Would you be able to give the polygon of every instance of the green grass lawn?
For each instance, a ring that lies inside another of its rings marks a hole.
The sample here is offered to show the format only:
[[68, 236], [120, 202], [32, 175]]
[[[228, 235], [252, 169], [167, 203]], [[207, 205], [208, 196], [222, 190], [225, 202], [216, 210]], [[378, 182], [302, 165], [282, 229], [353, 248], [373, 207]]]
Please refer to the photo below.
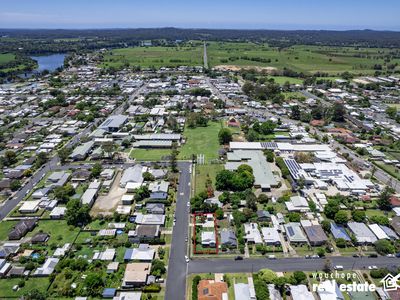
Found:
[[139, 161], [158, 161], [163, 160], [163, 157], [168, 156], [172, 153], [170, 149], [133, 149], [130, 154], [130, 157], [135, 159]]
[[45, 277], [43, 278], [32, 278], [32, 277], [24, 281], [26, 285], [17, 291], [12, 290], [13, 286], [17, 285], [21, 278], [0, 279], [0, 299], [18, 298], [25, 294], [26, 292], [35, 288], [45, 293], [49, 285], [49, 279]]
[[[384, 64], [384, 60], [383, 55], [379, 55], [379, 51], [382, 53], [388, 53], [390, 49], [373, 49], [346, 47], [314, 46], [304, 45], [296, 45], [282, 49], [271, 47], [266, 44], [261, 44], [240, 42], [236, 43], [232, 42], [209, 42], [207, 47], [210, 66], [223, 65], [248, 66], [274, 67], [280, 70], [287, 68], [299, 72], [309, 73], [324, 72], [332, 75], [336, 75], [346, 71], [353, 73], [374, 74], [374, 64]], [[393, 59], [391, 63], [399, 63], [400, 59]]]
[[196, 165], [195, 172], [195, 194], [197, 194], [205, 189], [205, 185], [208, 176], [212, 181], [214, 188], [215, 186], [215, 181], [216, 175], [219, 171], [224, 169], [224, 165], [222, 164], [210, 164], [206, 165]]
[[392, 165], [386, 164], [382, 162], [374, 162], [374, 164], [381, 168], [383, 170], [390, 175], [400, 180], [400, 173], [398, 168]]
[[274, 81], [278, 84], [282, 85], [288, 82], [291, 84], [303, 84], [303, 79], [290, 77], [284, 76], [268, 76], [268, 80], [270, 78], [274, 79]]
[[48, 242], [49, 245], [53, 243], [57, 244], [62, 245], [66, 243], [72, 243], [75, 239], [79, 232], [79, 228], [72, 228], [63, 220], [40, 220], [38, 224], [33, 231], [28, 234], [28, 236], [33, 236], [37, 233], [41, 231], [50, 234], [50, 238]]
[[191, 159], [193, 154], [197, 155], [200, 154], [205, 154], [205, 161], [208, 162], [211, 160], [218, 158], [218, 151], [220, 147], [218, 139], [218, 133], [221, 128], [221, 123], [217, 122], [209, 122], [207, 127], [198, 127], [193, 129], [186, 127], [183, 134], [186, 138], [186, 142], [180, 149], [179, 159], [186, 160]]
[[2, 65], [8, 63], [15, 60], [15, 55], [11, 53], [0, 53], [0, 68], [1, 66]]
[[201, 66], [203, 62], [202, 60], [203, 50], [201, 43], [196, 42], [192, 45], [188, 44], [183, 46], [171, 47], [139, 47], [118, 49], [114, 49], [106, 54], [101, 65], [103, 67], [120, 67], [125, 65], [147, 67], [153, 67], [157, 68], [164, 67], [172, 67], [185, 65], [188, 66]]
[[0, 241], [3, 241], [8, 240], [8, 233], [10, 232], [14, 225], [15, 225], [19, 222], [17, 221], [4, 221], [0, 223]]

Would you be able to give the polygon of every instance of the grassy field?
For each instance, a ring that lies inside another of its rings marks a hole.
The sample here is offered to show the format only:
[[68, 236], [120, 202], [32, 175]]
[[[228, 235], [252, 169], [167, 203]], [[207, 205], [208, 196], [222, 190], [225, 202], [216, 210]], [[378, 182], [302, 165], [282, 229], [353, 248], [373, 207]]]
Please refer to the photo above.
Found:
[[0, 66], [4, 64], [8, 63], [15, 60], [15, 55], [10, 53], [0, 53]]
[[186, 127], [183, 134], [186, 139], [186, 143], [181, 147], [180, 151], [179, 158], [184, 160], [191, 159], [192, 154], [204, 154], [206, 163], [210, 160], [218, 158], [218, 151], [220, 147], [218, 140], [218, 133], [221, 128], [221, 123], [217, 122], [209, 122], [207, 127], [198, 127], [193, 129]]
[[284, 76], [268, 76], [268, 80], [270, 78], [274, 79], [274, 81], [278, 84], [282, 85], [288, 82], [291, 84], [303, 84], [303, 79], [290, 77]]
[[0, 279], [0, 299], [18, 298], [25, 294], [26, 292], [31, 290], [35, 288], [43, 292], [46, 290], [49, 285], [49, 279], [46, 277], [42, 278], [31, 278], [24, 280], [25, 286], [17, 291], [13, 291], [12, 287], [16, 285], [20, 282], [21, 278]]
[[[266, 44], [259, 44], [248, 42], [208, 42], [207, 50], [209, 67], [225, 65], [244, 67], [271, 67], [281, 70], [285, 68], [308, 74], [323, 72], [334, 76], [346, 71], [356, 74], [374, 74], [374, 64], [386, 65], [383, 56], [389, 53], [390, 49], [373, 49], [346, 47], [314, 46], [306, 45], [297, 45], [282, 49], [271, 47]], [[180, 46], [170, 47], [155, 46], [151, 47], [139, 47], [115, 49], [103, 55], [102, 67], [120, 67], [125, 65], [147, 67], [172, 67], [184, 65], [193, 66], [202, 66], [203, 52], [202, 43], [194, 41]], [[274, 77], [276, 82], [282, 84], [286, 81], [293, 83], [302, 83], [301, 79], [283, 77]], [[400, 59], [391, 59], [390, 64], [400, 63]], [[397, 70], [400, 70], [400, 66], [396, 66]], [[332, 79], [337, 77], [324, 78]]]
[[168, 156], [172, 153], [170, 149], [133, 149], [130, 153], [130, 157], [135, 159], [139, 161], [158, 161], [162, 160], [163, 157]]
[[[208, 45], [209, 66], [225, 65], [244, 66], [274, 67], [280, 70], [284, 68], [288, 68], [298, 72], [310, 73], [325, 72], [334, 75], [347, 71], [353, 73], [373, 74], [375, 71], [373, 68], [375, 64], [379, 64], [384, 65], [384, 60], [379, 53], [387, 53], [391, 50], [385, 49], [372, 49], [344, 47], [310, 46], [297, 45], [283, 49], [272, 48], [265, 44], [221, 42], [210, 42]], [[399, 63], [400, 59], [393, 59], [390, 63]]]
[[7, 240], [8, 238], [8, 234], [11, 230], [18, 222], [19, 221], [4, 221], [0, 223], [0, 240], [3, 241]]
[[124, 65], [147, 67], [153, 67], [157, 68], [162, 67], [172, 67], [185, 65], [188, 66], [198, 66], [202, 65], [202, 49], [201, 44], [197, 43], [192, 46], [172, 47], [137, 47], [131, 48], [115, 49], [104, 55], [102, 66], [105, 67], [120, 67]]
[[224, 169], [224, 168], [223, 164], [209, 164], [207, 165], [196, 165], [195, 174], [195, 194], [197, 194], [202, 191], [205, 190], [205, 186], [208, 175], [209, 177], [213, 183], [213, 187], [215, 184], [215, 179], [216, 175], [219, 171]]

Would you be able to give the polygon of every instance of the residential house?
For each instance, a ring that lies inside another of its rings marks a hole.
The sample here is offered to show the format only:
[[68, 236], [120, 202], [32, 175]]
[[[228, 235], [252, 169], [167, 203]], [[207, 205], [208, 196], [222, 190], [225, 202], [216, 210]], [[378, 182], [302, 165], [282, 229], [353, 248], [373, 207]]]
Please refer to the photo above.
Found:
[[139, 244], [139, 247], [137, 248], [130, 249], [126, 249], [124, 257], [124, 261], [130, 261], [132, 260], [144, 262], [150, 262], [154, 259], [155, 255], [155, 249], [150, 247], [148, 244]]
[[147, 225], [158, 225], [163, 226], [165, 222], [165, 215], [155, 214], [147, 214], [145, 215], [141, 213], [136, 213], [136, 218], [135, 222], [136, 224]]
[[311, 246], [320, 246], [326, 243], [328, 239], [328, 238], [323, 229], [321, 225], [313, 225], [309, 226], [303, 226], [303, 228], [305, 232], [309, 242]]
[[228, 288], [227, 283], [223, 282], [217, 282], [213, 280], [208, 280], [203, 279], [199, 283], [197, 287], [198, 293], [198, 300], [223, 300], [228, 299]]
[[35, 218], [33, 219], [28, 219], [22, 220], [14, 226], [14, 228], [9, 232], [8, 236], [9, 240], [18, 240], [25, 236], [26, 234], [27, 233], [33, 230], [37, 223], [37, 219]]
[[340, 225], [335, 224], [337, 223], [332, 222], [330, 225], [330, 230], [332, 234], [335, 239], [339, 239], [340, 238], [345, 240], [346, 241], [351, 241], [351, 239], [347, 233], [344, 227]]
[[289, 212], [306, 212], [310, 210], [307, 200], [304, 197], [296, 195], [297, 196], [294, 196], [290, 197], [290, 201], [285, 202], [285, 204]]
[[284, 225], [286, 235], [291, 243], [299, 244], [303, 244], [307, 243], [307, 239], [302, 230], [301, 227], [300, 223], [295, 222], [291, 222]]
[[246, 223], [245, 225], [244, 223], [245, 237], [245, 238], [248, 243], [261, 244], [263, 243], [262, 238], [260, 232], [256, 223]]
[[59, 259], [58, 258], [50, 257], [51, 258], [47, 258], [47, 259], [42, 267], [37, 268], [37, 269], [33, 274], [33, 276], [47, 276], [53, 273], [55, 268], [55, 267], [59, 261]]
[[135, 243], [142, 242], [149, 242], [159, 238], [160, 236], [160, 225], [137, 225], [135, 230], [129, 231], [128, 233], [128, 237], [130, 241]]
[[36, 213], [39, 209], [39, 205], [41, 201], [42, 200], [31, 200], [29, 201], [23, 201], [23, 202], [21, 206], [18, 210], [20, 213], [27, 214], [31, 214]]
[[127, 263], [123, 279], [122, 286], [124, 288], [131, 288], [140, 287], [145, 285], [147, 281], [147, 277], [149, 276], [151, 268], [151, 263]]
[[354, 222], [348, 222], [347, 226], [352, 233], [356, 237], [357, 243], [358, 244], [371, 244], [376, 243], [377, 239], [375, 235], [364, 223]]
[[271, 215], [268, 211], [264, 210], [258, 210], [257, 213], [257, 220], [260, 222], [267, 222], [271, 221]]
[[147, 203], [146, 206], [146, 210], [148, 214], [159, 214], [163, 215], [165, 212], [165, 205], [161, 203]]
[[216, 239], [215, 232], [213, 231], [202, 231], [201, 234], [201, 243], [203, 247], [210, 247], [214, 248], [216, 245]]
[[221, 245], [225, 246], [229, 248], [232, 247], [232, 248], [236, 248], [237, 246], [237, 238], [235, 234], [232, 230], [227, 229], [223, 229], [220, 233], [221, 239]]
[[279, 233], [277, 229], [273, 227], [263, 227], [261, 229], [264, 242], [267, 245], [273, 245], [277, 246], [281, 244], [281, 241]]

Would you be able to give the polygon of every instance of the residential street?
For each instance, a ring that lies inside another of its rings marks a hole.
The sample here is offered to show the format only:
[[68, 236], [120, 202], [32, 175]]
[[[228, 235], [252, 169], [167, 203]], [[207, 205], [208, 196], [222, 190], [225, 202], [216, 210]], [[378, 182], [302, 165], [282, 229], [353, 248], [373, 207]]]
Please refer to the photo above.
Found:
[[[294, 271], [298, 270], [305, 271], [322, 271], [327, 260], [323, 259], [287, 258], [277, 259], [273, 260], [265, 258], [245, 259], [241, 261], [236, 261], [233, 259], [196, 259], [190, 261], [188, 271], [189, 274], [203, 273], [239, 273], [256, 272], [263, 268], [268, 268], [277, 271]], [[348, 257], [331, 257], [330, 259], [332, 266], [339, 265], [343, 266], [345, 270], [363, 269], [373, 265], [379, 267], [399, 266], [400, 258], [380, 257], [374, 258], [364, 257], [360, 258]]]
[[171, 248], [168, 266], [168, 270], [165, 299], [168, 300], [185, 300], [187, 268], [187, 264], [185, 260], [185, 255], [187, 255], [187, 244], [185, 239], [188, 235], [188, 225], [189, 217], [188, 210], [189, 208], [187, 204], [190, 199], [190, 185], [191, 176], [190, 171], [191, 167], [191, 163], [187, 162], [179, 162], [178, 165], [180, 171], [179, 184], [177, 194], [177, 199], [175, 215], [176, 217], [176, 223], [173, 229]]

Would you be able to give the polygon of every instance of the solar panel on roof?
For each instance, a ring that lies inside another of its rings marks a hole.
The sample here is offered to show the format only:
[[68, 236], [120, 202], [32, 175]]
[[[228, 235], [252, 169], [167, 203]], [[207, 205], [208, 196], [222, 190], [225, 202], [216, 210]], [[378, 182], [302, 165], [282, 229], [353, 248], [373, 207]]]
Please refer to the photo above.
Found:
[[291, 236], [294, 236], [294, 231], [292, 227], [287, 227], [288, 234]]

